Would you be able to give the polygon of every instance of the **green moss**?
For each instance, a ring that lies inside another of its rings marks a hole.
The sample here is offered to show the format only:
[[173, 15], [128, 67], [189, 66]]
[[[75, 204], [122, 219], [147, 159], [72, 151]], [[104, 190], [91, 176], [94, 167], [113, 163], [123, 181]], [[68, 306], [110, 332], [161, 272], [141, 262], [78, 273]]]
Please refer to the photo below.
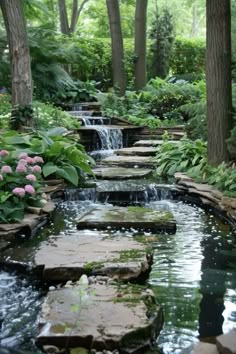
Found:
[[84, 265], [84, 267], [85, 271], [90, 272], [94, 269], [103, 267], [104, 265], [104, 263], [102, 262], [96, 261], [92, 261], [94, 262], [89, 262]]
[[128, 208], [127, 208], [129, 212], [142, 213], [149, 212], [153, 212], [154, 210], [150, 208], [147, 208], [139, 206], [128, 206]]

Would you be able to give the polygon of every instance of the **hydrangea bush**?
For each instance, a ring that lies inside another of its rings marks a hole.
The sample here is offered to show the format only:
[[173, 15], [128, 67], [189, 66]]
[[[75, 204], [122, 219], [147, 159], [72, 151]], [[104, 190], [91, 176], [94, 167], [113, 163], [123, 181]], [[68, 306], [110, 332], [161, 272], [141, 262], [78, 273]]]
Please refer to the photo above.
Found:
[[30, 157], [27, 153], [20, 153], [17, 158], [13, 158], [11, 153], [7, 150], [0, 150], [0, 223], [16, 222], [22, 220], [24, 217], [27, 207], [34, 206], [39, 207], [43, 206], [44, 201], [42, 200], [41, 181], [41, 164], [43, 163], [43, 159], [39, 156]]

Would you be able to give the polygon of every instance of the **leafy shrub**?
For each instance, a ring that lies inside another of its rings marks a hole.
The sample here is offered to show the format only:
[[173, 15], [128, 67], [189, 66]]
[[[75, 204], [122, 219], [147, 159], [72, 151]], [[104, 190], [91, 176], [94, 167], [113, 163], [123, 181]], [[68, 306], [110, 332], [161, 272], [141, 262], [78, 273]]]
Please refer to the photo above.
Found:
[[0, 146], [5, 146], [10, 152], [11, 150], [13, 156], [18, 156], [18, 154], [24, 152], [30, 155], [40, 154], [42, 156], [45, 163], [42, 167], [42, 171], [45, 178], [49, 176], [54, 178], [59, 177], [76, 186], [84, 179], [84, 174], [88, 173], [92, 175], [90, 164], [94, 163], [93, 159], [87, 156], [82, 145], [81, 145], [75, 140], [70, 139], [61, 135], [68, 131], [64, 128], [60, 127], [58, 128], [54, 128], [48, 131], [49, 132], [38, 131], [31, 134], [21, 134], [14, 131], [9, 131], [1, 135], [0, 140]]
[[156, 155], [155, 159], [157, 167], [155, 172], [159, 175], [164, 176], [172, 176], [176, 172], [185, 172], [199, 182], [204, 183], [208, 183], [223, 191], [225, 195], [236, 197], [236, 172], [235, 165], [228, 165], [223, 163], [216, 167], [211, 166], [207, 162], [207, 144], [199, 139], [194, 141], [184, 138], [179, 141], [178, 148], [176, 148], [176, 144], [168, 142], [164, 142], [160, 147]]
[[62, 126], [67, 129], [71, 130], [77, 128], [79, 128], [80, 124], [77, 120], [65, 111], [61, 110], [61, 109], [50, 104], [46, 104], [38, 101], [35, 101], [33, 104], [34, 114], [36, 125], [38, 129], [47, 129], [55, 127]]
[[176, 148], [176, 144], [168, 142], [164, 142], [160, 147], [156, 155], [155, 160], [157, 165], [156, 174], [164, 176], [172, 176], [176, 172], [180, 172], [192, 170], [197, 167], [199, 171], [205, 166], [206, 162], [206, 158], [207, 150], [206, 143], [201, 140], [192, 141], [186, 138], [183, 138], [178, 145], [178, 148]]
[[8, 126], [11, 115], [11, 108], [10, 97], [9, 95], [1, 94], [0, 95], [0, 128], [5, 128]]
[[206, 47], [205, 40], [199, 39], [193, 38], [195, 39], [189, 39], [177, 37], [175, 41], [174, 47], [170, 61], [170, 65], [173, 75], [184, 74], [188, 73], [203, 74], [205, 73], [205, 53]]
[[26, 209], [30, 206], [39, 207], [43, 206], [43, 203], [41, 195], [41, 168], [39, 164], [43, 163], [42, 157], [36, 156], [33, 159], [26, 154], [19, 154], [17, 158], [12, 155], [8, 150], [0, 150], [0, 223], [15, 222], [23, 220]]

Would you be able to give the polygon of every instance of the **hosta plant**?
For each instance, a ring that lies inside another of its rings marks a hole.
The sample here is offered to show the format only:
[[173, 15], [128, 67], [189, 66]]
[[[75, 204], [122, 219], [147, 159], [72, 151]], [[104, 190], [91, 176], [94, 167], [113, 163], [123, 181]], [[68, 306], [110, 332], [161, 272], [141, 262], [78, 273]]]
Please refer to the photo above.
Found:
[[41, 196], [41, 169], [40, 165], [43, 163], [43, 159], [39, 156], [30, 157], [25, 153], [19, 154], [17, 158], [13, 158], [11, 153], [7, 150], [0, 150], [0, 223], [16, 222], [22, 220], [24, 217], [27, 207], [32, 206], [36, 206], [38, 207], [43, 206], [44, 202]]

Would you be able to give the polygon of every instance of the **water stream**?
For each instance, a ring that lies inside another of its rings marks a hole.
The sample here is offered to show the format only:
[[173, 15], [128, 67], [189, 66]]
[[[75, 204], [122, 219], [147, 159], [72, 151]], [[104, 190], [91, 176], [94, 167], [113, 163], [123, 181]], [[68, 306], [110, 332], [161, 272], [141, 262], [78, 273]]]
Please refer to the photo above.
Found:
[[[151, 208], [171, 210], [176, 218], [178, 227], [176, 235], [156, 235], [154, 261], [149, 283], [155, 294], [158, 302], [163, 305], [165, 312], [165, 324], [157, 343], [157, 347], [165, 354], [178, 354], [197, 340], [199, 333], [203, 337], [214, 336], [222, 331], [226, 331], [236, 325], [236, 271], [232, 269], [224, 252], [236, 247], [236, 238], [228, 226], [199, 208], [185, 204], [182, 202], [169, 199], [155, 200], [151, 198], [146, 206]], [[39, 292], [28, 282], [3, 271], [0, 275], [1, 309], [1, 328], [0, 344], [31, 350], [33, 338], [36, 334], [36, 319], [40, 306]], [[67, 201], [60, 203], [50, 226], [44, 228], [34, 240], [24, 242], [13, 252], [25, 253], [24, 257], [25, 261], [30, 260], [33, 250], [43, 240], [52, 235], [61, 234], [71, 236], [76, 230], [75, 220], [85, 211], [97, 204], [96, 198], [88, 196], [88, 200], [72, 201]], [[133, 235], [128, 231], [124, 231], [124, 237]]]

